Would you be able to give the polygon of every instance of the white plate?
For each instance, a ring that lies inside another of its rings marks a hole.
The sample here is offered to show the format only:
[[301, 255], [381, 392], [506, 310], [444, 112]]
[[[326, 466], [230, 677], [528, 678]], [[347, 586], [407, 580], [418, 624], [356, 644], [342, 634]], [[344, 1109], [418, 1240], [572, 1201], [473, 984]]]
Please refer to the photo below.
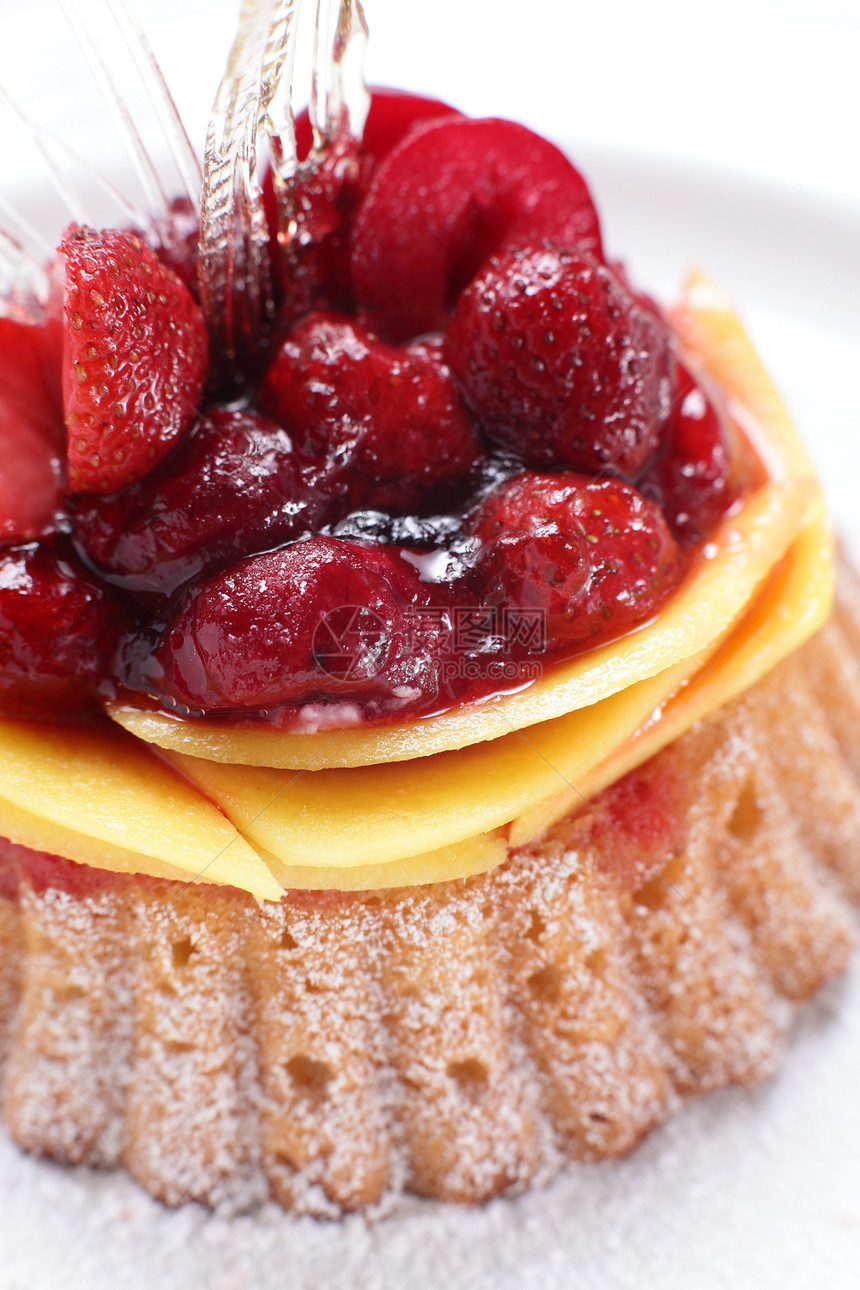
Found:
[[[473, 1211], [411, 1200], [392, 1218], [370, 1227], [357, 1217], [335, 1225], [295, 1220], [271, 1208], [253, 1217], [224, 1220], [191, 1206], [173, 1213], [155, 1204], [123, 1174], [100, 1175], [25, 1158], [0, 1134], [0, 1290], [143, 1290], [203, 1286], [211, 1290], [467, 1290], [569, 1290], [602, 1286], [697, 1290], [856, 1289], [860, 1240], [860, 971], [826, 989], [802, 1014], [780, 1077], [752, 1091], [732, 1090], [693, 1101], [625, 1161], [568, 1169], [550, 1188]], [[735, 176], [636, 156], [580, 150], [578, 159], [592, 180], [605, 218], [610, 250], [623, 249], [639, 280], [670, 295], [694, 258], [728, 286], [798, 418], [832, 495], [834, 513], [860, 554], [856, 362], [860, 339], [860, 246], [857, 213]]]

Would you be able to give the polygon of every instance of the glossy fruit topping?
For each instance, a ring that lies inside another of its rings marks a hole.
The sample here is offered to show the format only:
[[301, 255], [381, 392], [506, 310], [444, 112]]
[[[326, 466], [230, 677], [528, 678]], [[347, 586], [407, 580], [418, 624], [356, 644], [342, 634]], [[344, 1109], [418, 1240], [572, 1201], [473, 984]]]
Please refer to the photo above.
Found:
[[606, 470], [633, 478], [642, 471], [657, 450], [670, 403], [672, 362], [666, 328], [635, 302], [608, 269], [578, 251], [543, 250], [507, 253], [490, 261], [462, 295], [446, 341], [446, 355], [470, 405], [491, 436], [531, 465], [561, 466], [590, 471]]
[[[72, 227], [53, 263], [43, 326], [0, 319], [0, 537], [0, 712], [78, 715], [119, 686], [179, 715], [305, 729], [420, 716], [532, 682], [549, 659], [613, 640], [656, 614], [681, 578], [690, 548], [706, 539], [747, 478], [730, 456], [721, 415], [674, 353], [667, 320], [628, 280], [623, 265], [604, 265], [596, 209], [581, 176], [554, 146], [512, 122], [467, 119], [435, 100], [375, 93], [363, 142], [344, 131], [299, 166], [294, 183], [271, 183], [267, 206], [277, 290], [247, 356], [207, 377], [209, 343], [194, 293], [197, 270], [196, 212], [176, 202], [152, 249], [131, 233]], [[301, 154], [311, 146], [306, 117], [298, 125]]]
[[135, 591], [168, 592], [195, 575], [314, 531], [333, 518], [333, 503], [321, 486], [324, 468], [298, 454], [286, 429], [258, 413], [211, 408], [166, 462], [145, 479], [121, 493], [110, 497], [85, 496], [79, 499], [73, 516], [74, 536], [86, 559], [106, 576]]
[[0, 317], [0, 541], [24, 541], [51, 532], [63, 510], [64, 430], [61, 412], [52, 390], [48, 371], [49, 347], [47, 329]]
[[154, 468], [193, 424], [208, 370], [208, 340], [200, 311], [185, 285], [138, 238], [121, 232], [72, 227], [59, 248], [66, 262], [63, 390], [68, 441], [68, 478], [71, 491], [109, 493], [131, 484]]
[[520, 125], [505, 121], [461, 119], [434, 122], [413, 131], [379, 163], [357, 215], [352, 238], [352, 279], [357, 302], [384, 336], [399, 340], [446, 328], [459, 294], [489, 256], [506, 248], [540, 246], [546, 239], [560, 247], [579, 248], [601, 256], [599, 222], [585, 181], [558, 149]]
[[722, 419], [700, 385], [685, 366], [679, 362], [677, 388], [662, 450], [642, 483], [643, 493], [656, 500], [679, 539], [686, 545], [692, 545], [707, 537], [732, 501], [730, 451]]
[[629, 484], [613, 479], [593, 480], [587, 476], [568, 473], [550, 475], [526, 472], [502, 485], [485, 499], [473, 522], [473, 530], [484, 546], [478, 564], [486, 603], [536, 609], [544, 616], [547, 646], [551, 650], [585, 641], [595, 644], [618, 635], [654, 615], [678, 582], [682, 567], [678, 547], [658, 507]]
[[72, 556], [61, 548], [31, 545], [7, 548], [0, 553], [0, 710], [11, 715], [30, 717], [78, 716], [94, 706], [95, 690], [105, 676], [125, 622], [124, 615], [105, 588], [82, 571]]
[[414, 567], [397, 551], [322, 536], [277, 551], [255, 556], [196, 586], [181, 604], [148, 667], [150, 688], [174, 705], [216, 712], [265, 708], [311, 700], [355, 701], [372, 710], [375, 703], [397, 711], [423, 702], [436, 691], [434, 661], [445, 630], [444, 610], [436, 610]]
[[398, 511], [425, 510], [467, 480], [483, 454], [480, 438], [445, 363], [440, 342], [431, 340], [399, 348], [385, 344], [352, 319], [329, 312], [317, 312], [304, 319], [284, 342], [261, 389], [258, 403], [292, 432], [307, 455], [326, 456], [341, 474], [351, 509], [368, 506]]

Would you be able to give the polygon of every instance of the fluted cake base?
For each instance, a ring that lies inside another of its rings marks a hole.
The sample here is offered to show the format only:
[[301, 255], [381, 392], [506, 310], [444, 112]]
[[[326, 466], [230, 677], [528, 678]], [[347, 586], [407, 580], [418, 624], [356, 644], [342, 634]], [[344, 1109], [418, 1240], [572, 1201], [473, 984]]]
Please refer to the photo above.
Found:
[[365, 894], [289, 893], [279, 905], [260, 906], [240, 891], [104, 873], [4, 844], [0, 857], [0, 1064], [4, 1120], [19, 1145], [62, 1161], [124, 1167], [169, 1205], [192, 1200], [241, 1207], [271, 1196], [287, 1208], [326, 1216], [378, 1204], [403, 1190], [466, 1203], [524, 1189], [548, 1177], [565, 1159], [594, 1160], [623, 1153], [669, 1115], [681, 1096], [767, 1077], [778, 1067], [794, 1008], [845, 966], [856, 934], [852, 906], [860, 902], [860, 594], [853, 573], [843, 564], [834, 618], [813, 640], [740, 699], [705, 721], [491, 874], [436, 886]]

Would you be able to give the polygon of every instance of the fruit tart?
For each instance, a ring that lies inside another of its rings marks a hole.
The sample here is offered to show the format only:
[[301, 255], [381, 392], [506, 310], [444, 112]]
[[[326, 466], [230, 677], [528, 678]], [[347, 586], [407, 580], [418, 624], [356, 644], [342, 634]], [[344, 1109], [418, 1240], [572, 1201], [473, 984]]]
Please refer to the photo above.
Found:
[[[0, 320], [0, 834], [0, 1075], [4, 1123], [21, 1146], [69, 1162], [123, 1166], [163, 1201], [243, 1205], [265, 1198], [321, 1216], [375, 1205], [403, 1190], [467, 1203], [532, 1186], [567, 1159], [594, 1160], [628, 1151], [688, 1093], [763, 1079], [779, 1062], [793, 1008], [847, 963], [860, 884], [860, 592], [851, 569], [833, 550], [819, 486], [784, 409], [738, 322], [713, 285], [696, 277], [668, 315], [607, 254], [588, 184], [558, 148], [511, 121], [471, 119], [439, 102], [384, 91], [272, 129], [270, 167], [259, 180], [229, 144], [257, 123], [265, 82], [237, 108], [261, 49], [241, 32], [210, 131], [204, 188], [135, 228], [68, 227], [38, 295], [10, 294]], [[361, 24], [347, 3], [339, 31], [340, 57]]]

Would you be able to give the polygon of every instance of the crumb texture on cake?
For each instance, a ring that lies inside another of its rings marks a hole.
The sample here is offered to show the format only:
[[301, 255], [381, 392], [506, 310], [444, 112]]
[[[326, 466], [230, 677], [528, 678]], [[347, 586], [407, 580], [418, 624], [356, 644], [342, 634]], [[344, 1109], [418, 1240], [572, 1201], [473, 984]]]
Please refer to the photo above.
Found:
[[291, 893], [278, 905], [258, 906], [244, 893], [120, 875], [83, 894], [37, 883], [0, 886], [0, 1046], [4, 1120], [20, 1145], [63, 1161], [124, 1166], [155, 1195], [172, 1204], [191, 1200], [242, 1207], [268, 1196], [297, 1211], [328, 1215], [382, 1203], [401, 1191], [472, 1202], [533, 1185], [567, 1158], [594, 1160], [622, 1153], [668, 1116], [680, 1096], [769, 1076], [778, 1065], [795, 1006], [846, 965], [856, 932], [852, 907], [860, 898], [860, 588], [842, 561], [835, 616], [817, 636], [739, 699], [697, 725], [661, 753], [491, 873], [437, 886], [367, 894]]

